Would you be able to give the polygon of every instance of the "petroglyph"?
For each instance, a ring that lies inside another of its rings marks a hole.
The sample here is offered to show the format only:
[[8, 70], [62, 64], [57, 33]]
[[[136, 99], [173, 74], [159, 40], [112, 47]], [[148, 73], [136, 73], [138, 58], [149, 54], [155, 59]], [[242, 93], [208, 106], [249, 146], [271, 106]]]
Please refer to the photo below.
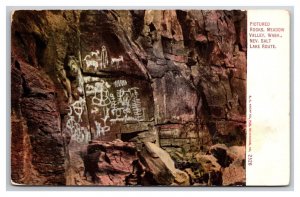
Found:
[[127, 85], [127, 81], [125, 80], [117, 80], [114, 82], [114, 86], [117, 87], [122, 87]]
[[89, 53], [91, 54], [86, 55], [83, 61], [87, 62], [86, 63], [87, 68], [93, 67], [94, 70], [98, 70], [98, 67], [102, 68], [100, 69], [106, 68], [106, 67], [108, 64], [108, 55], [105, 46], [102, 46], [101, 51], [100, 53], [99, 50], [93, 51]]
[[94, 51], [96, 52], [91, 52], [91, 56], [95, 56], [97, 60], [99, 54], [99, 50]]
[[78, 122], [81, 122], [82, 121], [81, 117], [84, 110], [85, 104], [85, 98], [84, 100], [81, 96], [78, 101], [76, 101], [72, 104], [71, 105], [75, 114], [76, 114], [78, 118]]
[[[90, 52], [90, 53], [85, 56], [83, 60], [86, 64], [86, 66], [89, 70], [91, 67], [94, 71], [98, 71], [98, 68], [103, 69], [107, 68], [109, 65], [109, 58], [106, 46], [102, 45], [101, 50], [101, 51], [98, 50]], [[121, 62], [124, 62], [124, 59], [122, 55], [120, 55], [120, 56], [116, 58], [114, 57], [111, 58], [110, 63], [111, 66], [116, 66], [116, 68], [119, 68]]]
[[139, 88], [135, 87], [129, 88], [123, 87], [128, 85], [126, 80], [117, 80], [110, 83], [114, 85], [114, 89], [107, 81], [103, 80], [94, 83], [94, 85], [90, 84], [86, 84], [85, 89], [86, 91], [86, 95], [90, 97], [91, 103], [90, 101], [91, 108], [90, 113], [94, 116], [95, 124], [97, 129], [96, 136], [103, 136], [106, 132], [110, 131], [111, 124], [114, 124], [118, 122], [125, 122], [125, 123], [129, 121], [138, 122], [145, 120], [145, 110], [142, 106], [142, 103], [139, 97], [139, 93], [138, 92]]
[[69, 105], [69, 112], [67, 116], [66, 126], [67, 130], [71, 133], [71, 139], [76, 141], [80, 143], [87, 143], [91, 140], [91, 136], [89, 131], [88, 128], [84, 127], [81, 126], [80, 122], [82, 122], [82, 118], [81, 118], [85, 108], [85, 104], [86, 102], [84, 98], [80, 96], [79, 100], [76, 101]]
[[106, 68], [106, 67], [108, 64], [108, 56], [107, 51], [105, 46], [103, 45], [101, 49], [100, 60], [100, 68], [103, 69], [101, 68]]
[[96, 121], [94, 122], [97, 130], [96, 133], [96, 137], [100, 137], [105, 135], [106, 132], [110, 131], [110, 127], [108, 126], [103, 126], [103, 127], [100, 125], [102, 124]]
[[91, 114], [95, 114], [99, 113], [99, 108], [97, 107], [93, 107], [92, 111], [91, 109]]
[[116, 65], [117, 67], [118, 69], [119, 67], [120, 62], [124, 62], [123, 56], [119, 56], [119, 58], [111, 58], [111, 65]]
[[104, 80], [99, 81], [101, 82], [96, 82], [95, 84], [94, 93], [94, 97], [92, 99], [92, 104], [101, 107], [106, 106], [110, 104], [111, 102], [109, 97], [109, 93], [108, 88], [110, 88], [110, 85], [106, 82], [104, 82]]
[[79, 123], [76, 121], [74, 116], [72, 115], [74, 111], [75, 114], [79, 112], [77, 112], [76, 113], [77, 107], [76, 110], [72, 110], [72, 109], [71, 105], [69, 108], [70, 112], [68, 114], [68, 119], [66, 123], [66, 128], [70, 131], [71, 135], [71, 139], [76, 141], [80, 143], [87, 143], [91, 140], [91, 136], [87, 128], [83, 127], [81, 127]]

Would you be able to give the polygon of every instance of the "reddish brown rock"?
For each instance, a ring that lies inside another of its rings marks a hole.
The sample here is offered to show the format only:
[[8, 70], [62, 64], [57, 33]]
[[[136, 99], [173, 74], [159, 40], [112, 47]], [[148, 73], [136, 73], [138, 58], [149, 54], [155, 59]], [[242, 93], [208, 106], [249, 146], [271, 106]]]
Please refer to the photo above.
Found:
[[222, 171], [222, 175], [223, 185], [245, 185], [246, 180], [245, 171], [245, 147], [241, 146], [236, 146], [228, 147], [223, 144], [215, 144], [217, 145], [213, 145], [210, 149], [210, 152], [217, 158], [217, 162], [224, 168]]
[[[12, 130], [13, 134], [12, 139], [12, 162], [12, 178], [14, 182], [21, 184], [23, 183], [37, 185], [48, 185], [59, 184], [61, 185], [65, 183], [64, 165], [65, 157], [63, 139], [60, 130], [60, 116], [57, 107], [54, 95], [54, 88], [53, 84], [49, 78], [44, 72], [39, 70], [28, 64], [22, 62], [18, 64], [21, 70], [16, 72], [22, 72], [21, 86], [17, 86], [16, 92], [21, 91], [23, 94], [13, 94], [14, 100], [18, 100], [20, 103], [13, 103], [13, 109]], [[13, 161], [18, 158], [21, 159], [20, 165]]]
[[133, 172], [134, 174], [134, 163], [137, 159], [136, 150], [134, 143], [123, 142], [120, 140], [115, 140], [110, 142], [98, 141], [93, 141], [88, 145], [87, 150], [87, 154], [85, 158], [85, 174], [91, 176], [94, 184], [101, 185], [126, 185], [126, 181]]
[[175, 166], [174, 162], [166, 151], [162, 149], [157, 145], [150, 142], [146, 142], [145, 145], [144, 149], [139, 154], [139, 158], [141, 162], [145, 167], [145, 169], [146, 173], [150, 173], [155, 181], [155, 182], [151, 184], [165, 185], [169, 185], [173, 184], [178, 185], [189, 185], [189, 177], [186, 173], [175, 168]]

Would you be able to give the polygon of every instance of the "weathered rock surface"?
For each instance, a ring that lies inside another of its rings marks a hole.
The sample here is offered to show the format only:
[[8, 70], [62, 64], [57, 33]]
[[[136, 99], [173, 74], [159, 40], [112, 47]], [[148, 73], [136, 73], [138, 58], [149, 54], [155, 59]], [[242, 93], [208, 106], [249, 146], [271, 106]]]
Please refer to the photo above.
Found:
[[154, 144], [150, 142], [146, 142], [144, 148], [139, 155], [140, 160], [143, 165], [146, 167], [145, 172], [151, 174], [156, 183], [160, 185], [169, 185], [173, 184], [178, 185], [189, 185], [189, 178], [187, 174], [186, 173], [175, 168], [175, 166], [174, 162], [168, 153], [155, 144]]
[[217, 144], [213, 146], [212, 146], [210, 150], [211, 153], [217, 158], [218, 162], [224, 168], [222, 177], [223, 179], [223, 185], [245, 185], [246, 181], [245, 172], [245, 147], [241, 146], [237, 146], [227, 147], [223, 144]]
[[115, 140], [110, 142], [98, 141], [93, 141], [88, 145], [87, 150], [87, 154], [84, 159], [85, 161], [85, 176], [91, 176], [92, 181], [96, 184], [101, 185], [126, 185], [127, 180], [134, 175], [134, 163], [137, 162], [137, 158], [136, 149], [134, 143], [124, 142], [120, 140]]
[[[11, 43], [11, 94], [12, 108], [11, 117], [12, 139], [12, 179], [14, 183], [40, 185], [145, 185], [150, 184], [175, 185], [239, 185], [244, 183], [245, 177], [243, 162], [245, 138], [247, 46], [246, 31], [246, 13], [242, 11], [204, 10], [106, 10], [63, 11], [57, 10], [27, 11], [14, 11], [12, 18]], [[134, 155], [140, 150], [148, 171], [145, 175], [141, 162]], [[179, 171], [174, 166], [172, 159], [186, 164]], [[163, 154], [165, 158], [157, 158], [149, 153], [148, 149]], [[100, 148], [92, 154], [94, 147]], [[85, 155], [89, 162], [87, 167]], [[186, 159], [189, 154], [198, 156], [192, 156]], [[158, 177], [161, 173], [167, 176]]]
[[[15, 87], [15, 92], [12, 96], [12, 120], [12, 155], [19, 155], [12, 158], [12, 181], [21, 184], [29, 183], [35, 185], [48, 185], [56, 184], [60, 185], [65, 183], [64, 164], [65, 159], [64, 142], [60, 126], [60, 115], [58, 111], [54, 94], [55, 94], [54, 85], [41, 69], [39, 70], [24, 62], [15, 62], [20, 68], [16, 71], [13, 81], [17, 78], [18, 82]], [[15, 169], [20, 172], [14, 172]]]

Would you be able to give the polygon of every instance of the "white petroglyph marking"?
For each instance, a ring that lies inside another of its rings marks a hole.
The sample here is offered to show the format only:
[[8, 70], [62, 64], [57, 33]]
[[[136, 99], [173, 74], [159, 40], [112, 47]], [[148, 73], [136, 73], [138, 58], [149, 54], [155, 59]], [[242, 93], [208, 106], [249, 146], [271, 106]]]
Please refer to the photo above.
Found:
[[82, 122], [81, 117], [84, 110], [85, 100], [85, 98], [84, 100], [81, 96], [78, 101], [76, 101], [72, 104], [71, 105], [75, 114], [78, 116], [78, 122]]
[[100, 81], [102, 82], [96, 82], [95, 84], [94, 93], [94, 97], [92, 99], [92, 104], [97, 106], [102, 107], [109, 105], [111, 102], [109, 97], [109, 93], [108, 88], [110, 88], [110, 85], [102, 80]]
[[114, 81], [114, 86], [117, 87], [122, 87], [127, 85], [127, 81], [125, 80], [118, 80]]
[[[96, 132], [96, 136], [103, 136], [106, 132], [110, 131], [111, 124], [115, 124], [116, 122], [141, 121], [145, 120], [145, 108], [142, 108], [142, 103], [139, 97], [139, 93], [138, 92], [139, 88], [135, 87], [130, 88], [126, 89], [123, 87], [114, 90], [116, 91], [112, 93], [111, 85], [107, 82], [105, 80], [97, 81], [94, 85], [88, 84], [86, 86], [86, 95], [91, 97], [91, 106], [92, 104], [91, 113], [95, 118], [100, 115], [101, 123], [95, 120]], [[127, 85], [127, 80], [118, 80], [113, 82], [114, 86], [123, 85]]]
[[97, 70], [99, 65], [98, 66], [98, 62], [94, 60], [86, 60], [86, 63], [88, 68], [93, 67], [94, 67], [95, 70]]
[[85, 61], [88, 68], [91, 67], [95, 67], [93, 68], [97, 70], [98, 66], [98, 64], [97, 59], [99, 58], [98, 54], [99, 56], [99, 50], [94, 51], [96, 52], [90, 52], [90, 54], [86, 55], [84, 59], [84, 61]]
[[95, 82], [99, 81], [99, 77], [83, 76], [85, 77], [83, 77], [84, 79], [85, 84], [86, 83]]
[[101, 49], [101, 52], [99, 60], [100, 60], [100, 66], [101, 70], [102, 68], [106, 68], [106, 67], [108, 64], [108, 56], [107, 51], [105, 46], [103, 45]]
[[91, 109], [91, 114], [97, 114], [99, 112], [99, 108], [97, 107], [93, 107], [92, 111]]
[[103, 108], [104, 113], [104, 115], [105, 113], [104, 118], [100, 118], [104, 121], [104, 125], [106, 126], [107, 119], [109, 119], [110, 118], [109, 113], [109, 108]]
[[100, 125], [102, 124], [96, 121], [94, 121], [97, 131], [96, 130], [96, 135], [97, 137], [101, 137], [102, 135], [104, 136], [106, 132], [110, 131], [110, 127], [108, 126], [103, 126], [103, 127]]
[[92, 55], [90, 56], [95, 56], [97, 60], [99, 54], [99, 50], [97, 50], [94, 52], [89, 53]]
[[[87, 128], [83, 127], [82, 128], [78, 122], [82, 122], [82, 121], [81, 117], [84, 110], [85, 99], [81, 97], [80, 98], [80, 99], [69, 106], [68, 120], [67, 120], [66, 124], [66, 128], [70, 131], [71, 135], [71, 139], [72, 139], [80, 143], [87, 143], [91, 140], [91, 136]], [[77, 122], [74, 116], [73, 113], [76, 114], [78, 120]]]
[[144, 120], [144, 117], [143, 112], [141, 107], [142, 107], [140, 99], [138, 97], [138, 93], [136, 89], [134, 89], [134, 95], [133, 99], [132, 104], [133, 113], [135, 117], [138, 121], [140, 121]]
[[86, 55], [84, 59], [84, 61], [90, 60], [91, 58], [91, 56], [90, 55]]
[[71, 138], [79, 142], [81, 142], [82, 134], [80, 125], [76, 122], [74, 116], [69, 116], [69, 118], [66, 124], [67, 130], [68, 128], [71, 133]]
[[88, 68], [93, 67], [94, 67], [94, 70], [98, 70], [98, 67], [102, 68], [100, 69], [106, 68], [106, 67], [108, 64], [108, 56], [107, 51], [105, 46], [103, 45], [101, 49], [101, 52], [98, 51], [100, 50], [96, 50], [94, 53], [93, 51], [89, 54], [85, 56], [84, 61], [85, 61]]
[[93, 85], [87, 84], [86, 87], [86, 96], [94, 95], [95, 93], [95, 89], [94, 91], [95, 87]]
[[119, 58], [111, 58], [111, 65], [116, 65], [117, 67], [118, 69], [119, 67], [120, 62], [124, 62], [123, 56], [119, 56]]

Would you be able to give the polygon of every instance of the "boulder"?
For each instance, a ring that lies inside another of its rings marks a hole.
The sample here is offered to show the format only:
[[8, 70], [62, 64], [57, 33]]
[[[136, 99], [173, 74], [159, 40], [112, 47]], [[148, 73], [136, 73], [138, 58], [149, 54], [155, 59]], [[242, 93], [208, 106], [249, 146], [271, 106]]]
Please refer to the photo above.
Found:
[[226, 145], [222, 144], [216, 144], [216, 145], [211, 146], [210, 151], [212, 155], [217, 158], [217, 162], [223, 167], [222, 173], [223, 185], [229, 186], [230, 185], [245, 185], [246, 180], [245, 173], [245, 154], [246, 154], [244, 146], [237, 146], [227, 147]]
[[146, 142], [145, 145], [144, 149], [142, 151], [139, 155], [140, 160], [143, 165], [144, 165], [146, 169], [145, 170], [150, 173], [153, 177], [157, 184], [162, 185], [169, 185], [173, 184], [180, 185], [189, 185], [189, 176], [184, 172], [175, 168], [175, 166], [174, 162], [168, 153], [155, 144], [150, 142]]

